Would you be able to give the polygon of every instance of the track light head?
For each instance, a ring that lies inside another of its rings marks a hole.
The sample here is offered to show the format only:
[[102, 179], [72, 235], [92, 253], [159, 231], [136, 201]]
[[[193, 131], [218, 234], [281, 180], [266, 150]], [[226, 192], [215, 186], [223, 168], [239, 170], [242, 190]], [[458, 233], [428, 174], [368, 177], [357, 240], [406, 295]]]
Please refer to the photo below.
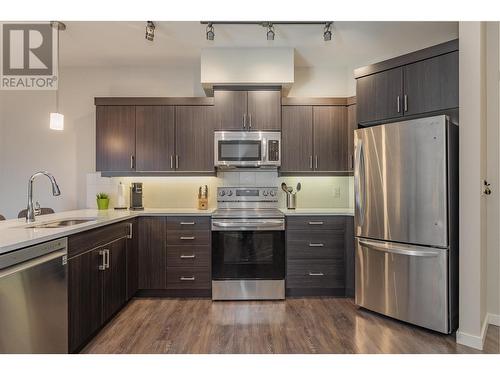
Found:
[[153, 41], [154, 40], [155, 26], [154, 22], [148, 20], [146, 26], [145, 39], [149, 41]]
[[206, 30], [206, 39], [210, 41], [213, 41], [215, 37], [214, 28], [212, 23], [208, 23]]
[[274, 40], [275, 35], [274, 28], [273, 24], [271, 23], [270, 22], [267, 26], [267, 40], [270, 41]]
[[323, 36], [324, 41], [331, 41], [332, 35], [331, 28], [332, 22], [328, 22], [325, 24]]

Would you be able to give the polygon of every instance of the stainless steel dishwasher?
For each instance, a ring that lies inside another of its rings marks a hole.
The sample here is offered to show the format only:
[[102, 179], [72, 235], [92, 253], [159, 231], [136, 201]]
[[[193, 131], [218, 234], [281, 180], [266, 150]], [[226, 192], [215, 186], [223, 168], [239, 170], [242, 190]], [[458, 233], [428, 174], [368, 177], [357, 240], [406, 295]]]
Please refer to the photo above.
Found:
[[68, 309], [67, 286], [67, 238], [62, 238], [0, 255], [0, 353], [68, 353]]

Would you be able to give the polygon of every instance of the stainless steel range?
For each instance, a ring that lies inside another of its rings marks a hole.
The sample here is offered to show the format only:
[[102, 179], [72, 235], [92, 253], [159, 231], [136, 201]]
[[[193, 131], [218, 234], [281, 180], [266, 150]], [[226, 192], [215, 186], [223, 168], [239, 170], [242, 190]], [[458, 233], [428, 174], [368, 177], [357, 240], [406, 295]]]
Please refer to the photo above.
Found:
[[217, 192], [218, 200], [218, 208], [212, 216], [212, 300], [262, 300], [285, 299], [285, 222], [283, 213], [278, 209], [278, 187], [220, 187]]

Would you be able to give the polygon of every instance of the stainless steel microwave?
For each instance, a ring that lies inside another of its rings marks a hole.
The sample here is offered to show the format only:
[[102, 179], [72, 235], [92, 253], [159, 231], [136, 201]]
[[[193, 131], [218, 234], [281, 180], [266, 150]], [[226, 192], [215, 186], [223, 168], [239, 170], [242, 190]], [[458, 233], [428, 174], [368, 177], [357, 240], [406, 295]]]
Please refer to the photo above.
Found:
[[281, 132], [258, 131], [254, 132], [240, 131], [216, 131], [214, 137], [214, 166], [220, 168], [258, 168], [263, 167], [272, 168], [276, 168], [280, 166], [281, 154]]

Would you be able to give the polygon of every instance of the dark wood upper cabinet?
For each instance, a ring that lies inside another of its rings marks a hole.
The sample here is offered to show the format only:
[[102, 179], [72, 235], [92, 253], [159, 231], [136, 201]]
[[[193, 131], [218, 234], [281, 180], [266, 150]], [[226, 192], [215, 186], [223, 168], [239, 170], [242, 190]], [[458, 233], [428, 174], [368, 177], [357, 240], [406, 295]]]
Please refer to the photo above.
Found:
[[347, 126], [348, 130], [347, 141], [347, 171], [354, 171], [354, 132], [357, 128], [356, 110], [357, 104], [352, 104], [347, 107], [347, 121], [348, 125]]
[[359, 123], [363, 123], [373, 121], [401, 117], [403, 114], [402, 108], [403, 102], [403, 68], [396, 68], [363, 77], [357, 79], [357, 86], [356, 90], [357, 102], [357, 118]]
[[138, 285], [139, 289], [162, 289], [166, 288], [166, 253], [167, 249], [166, 236], [166, 217], [142, 217], [138, 222], [138, 234], [139, 238], [138, 255]]
[[96, 171], [112, 171], [129, 172], [135, 170], [135, 136], [136, 131], [135, 126], [135, 106], [123, 106], [97, 106], [96, 111]]
[[103, 247], [103, 250], [107, 250], [109, 254], [108, 257], [109, 268], [102, 272], [103, 282], [103, 314], [102, 321], [105, 322], [121, 308], [127, 300], [127, 260], [126, 256], [127, 246], [127, 238], [123, 238]]
[[282, 149], [281, 172], [288, 172], [313, 171], [313, 140], [312, 136], [313, 132], [313, 106], [282, 106]]
[[314, 161], [314, 169], [319, 172], [338, 171], [346, 171], [347, 167], [348, 130], [347, 117], [347, 108], [344, 106], [315, 106], [313, 109], [313, 127]]
[[459, 104], [458, 90], [459, 78], [458, 61], [459, 63], [458, 51], [450, 53], [404, 66], [404, 111], [405, 115], [411, 115], [453, 108], [457, 108]]
[[175, 170], [174, 160], [175, 154], [175, 106], [136, 106], [136, 171], [171, 171]]
[[221, 88], [214, 90], [215, 124], [216, 128], [220, 130], [279, 130], [281, 129], [281, 91], [277, 89], [249, 90], [242, 89], [238, 90]]
[[459, 107], [459, 70], [458, 43], [457, 39], [364, 67], [356, 69], [354, 73], [357, 81], [357, 123], [367, 126], [379, 124], [387, 121], [396, 121], [404, 117], [412, 118], [440, 114], [448, 114]]
[[76, 351], [99, 329], [101, 324], [102, 302], [102, 288], [100, 287], [101, 277], [99, 267], [101, 257], [98, 250], [92, 250], [68, 260], [68, 294], [69, 302], [68, 306], [69, 314], [69, 350], [71, 353]]
[[220, 130], [246, 130], [247, 100], [247, 91], [214, 90], [214, 95], [216, 128]]
[[214, 141], [214, 108], [209, 106], [176, 106], [176, 170], [181, 171], [210, 172], [214, 171], [214, 151], [213, 147]]
[[256, 90], [254, 91], [248, 91], [248, 130], [281, 130], [281, 91], [271, 90]]

